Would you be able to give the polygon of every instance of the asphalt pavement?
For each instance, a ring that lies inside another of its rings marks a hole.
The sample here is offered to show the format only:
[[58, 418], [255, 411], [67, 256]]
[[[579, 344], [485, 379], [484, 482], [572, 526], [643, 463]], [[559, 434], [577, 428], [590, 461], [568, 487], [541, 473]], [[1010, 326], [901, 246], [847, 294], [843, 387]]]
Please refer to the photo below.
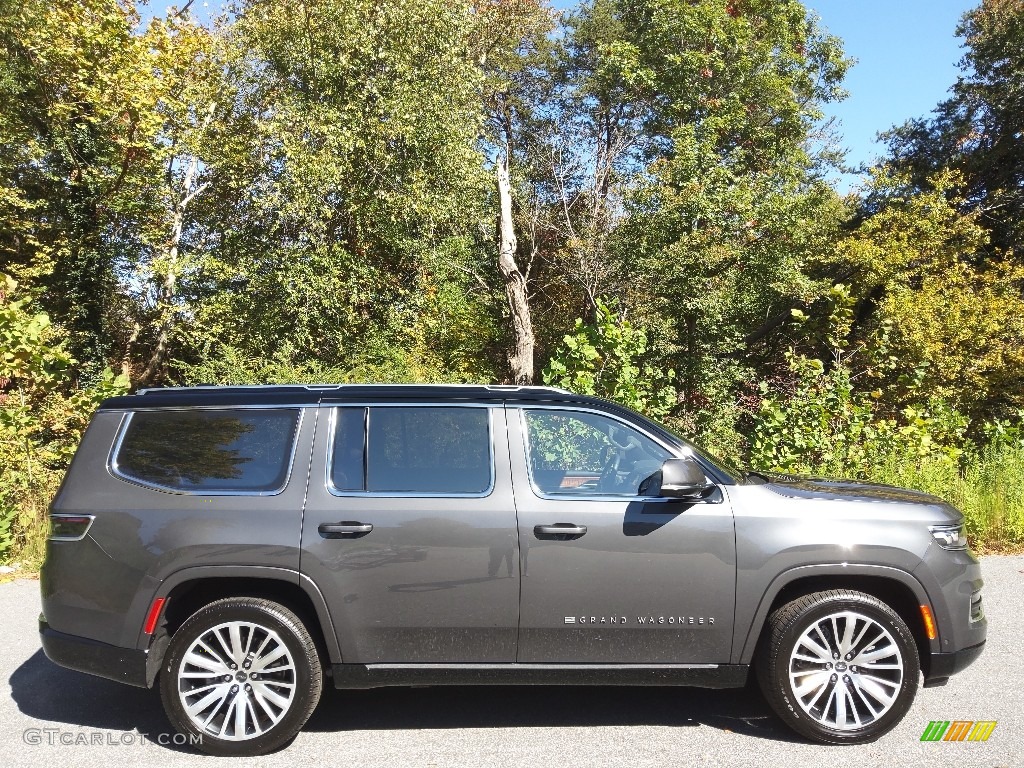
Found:
[[[0, 705], [0, 762], [4, 766], [162, 766], [218, 765], [287, 766], [317, 765], [446, 768], [465, 766], [476, 768], [523, 766], [581, 768], [604, 766], [682, 768], [695, 765], [799, 768], [897, 766], [1024, 767], [1024, 644], [1012, 627], [1014, 612], [1024, 606], [1024, 556], [983, 557], [986, 608], [990, 623], [987, 650], [975, 664], [939, 689], [920, 690], [910, 713], [896, 729], [872, 745], [833, 747], [808, 744], [780, 724], [754, 688], [727, 691], [675, 688], [473, 687], [371, 690], [359, 692], [327, 691], [312, 719], [289, 747], [258, 759], [210, 758], [180, 744], [162, 712], [158, 694], [66, 670], [51, 663], [40, 650], [36, 620], [39, 613], [39, 583], [24, 579], [0, 585], [0, 674], [7, 684]], [[998, 721], [987, 742], [921, 742], [921, 735], [932, 720]]]

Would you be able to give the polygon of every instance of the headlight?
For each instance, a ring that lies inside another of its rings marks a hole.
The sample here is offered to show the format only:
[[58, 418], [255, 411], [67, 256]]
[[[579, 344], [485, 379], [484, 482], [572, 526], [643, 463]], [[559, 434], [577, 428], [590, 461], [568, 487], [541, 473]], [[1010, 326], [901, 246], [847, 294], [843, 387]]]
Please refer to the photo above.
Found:
[[930, 526], [929, 529], [938, 544], [945, 549], [950, 550], [959, 550], [966, 549], [968, 544], [964, 528], [964, 523]]

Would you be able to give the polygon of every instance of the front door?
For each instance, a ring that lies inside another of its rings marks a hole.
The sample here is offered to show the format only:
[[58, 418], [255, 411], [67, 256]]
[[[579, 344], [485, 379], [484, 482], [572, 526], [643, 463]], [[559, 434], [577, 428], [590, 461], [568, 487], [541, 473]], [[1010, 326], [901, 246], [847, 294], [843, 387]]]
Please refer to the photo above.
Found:
[[453, 663], [514, 661], [518, 619], [519, 559], [504, 410], [501, 406], [338, 404], [321, 408], [302, 532], [301, 571], [315, 581], [326, 597], [345, 663]]
[[664, 459], [677, 455], [668, 447], [611, 415], [579, 407], [508, 407], [523, 577], [518, 661], [558, 663], [726, 663], [730, 661], [736, 570], [733, 516], [721, 488], [702, 503], [642, 496]]

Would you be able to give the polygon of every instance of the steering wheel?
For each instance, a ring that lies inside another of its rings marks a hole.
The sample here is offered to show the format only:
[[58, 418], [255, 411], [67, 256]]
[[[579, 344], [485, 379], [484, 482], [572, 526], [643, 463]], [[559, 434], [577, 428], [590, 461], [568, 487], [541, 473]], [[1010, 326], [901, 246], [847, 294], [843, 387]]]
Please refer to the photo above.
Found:
[[612, 449], [606, 446], [607, 457], [604, 461], [604, 464], [597, 485], [598, 492], [614, 492], [618, 484], [618, 470], [621, 458], [621, 451]]
[[637, 437], [622, 429], [623, 437], [620, 442], [618, 435], [619, 430], [613, 426], [606, 435], [612, 446], [605, 447], [609, 454], [605, 461], [599, 480], [598, 489], [604, 492], [617, 492], [623, 484], [618, 476], [623, 457], [632, 449], [642, 447]]

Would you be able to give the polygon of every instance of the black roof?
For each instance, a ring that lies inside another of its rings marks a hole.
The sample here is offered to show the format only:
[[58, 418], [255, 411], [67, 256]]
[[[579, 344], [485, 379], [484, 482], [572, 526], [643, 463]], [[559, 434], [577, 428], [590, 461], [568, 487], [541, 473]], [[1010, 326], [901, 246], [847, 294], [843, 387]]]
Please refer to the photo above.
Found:
[[450, 402], [482, 402], [493, 403], [505, 401], [558, 402], [609, 406], [607, 401], [550, 387], [494, 385], [424, 384], [320, 384], [291, 385], [222, 386], [206, 385], [191, 387], [170, 387], [142, 389], [134, 394], [107, 399], [100, 404], [100, 410], [117, 410], [147, 408], [195, 406], [278, 405], [314, 405], [321, 403], [366, 401], [421, 402], [427, 401]]

